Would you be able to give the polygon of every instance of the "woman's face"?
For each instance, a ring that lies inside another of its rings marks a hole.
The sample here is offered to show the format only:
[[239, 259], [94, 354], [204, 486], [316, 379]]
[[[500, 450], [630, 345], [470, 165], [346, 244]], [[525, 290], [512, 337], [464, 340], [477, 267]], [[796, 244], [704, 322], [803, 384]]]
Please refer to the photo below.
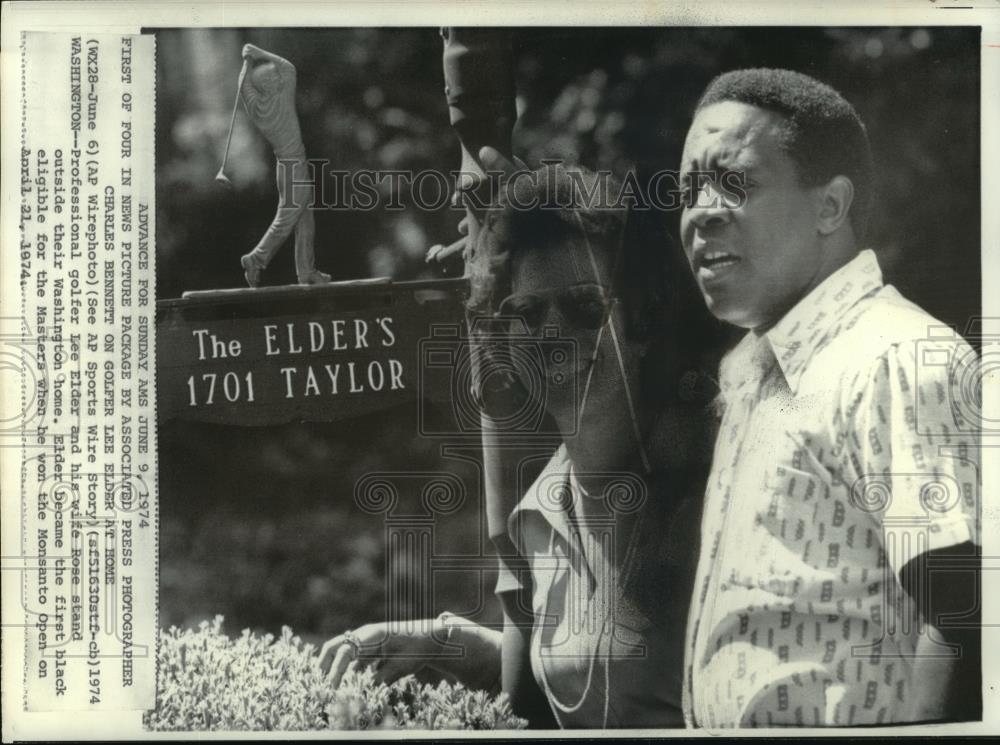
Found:
[[572, 240], [533, 249], [525, 249], [515, 255], [511, 269], [512, 294], [500, 303], [499, 314], [523, 319], [524, 325], [513, 322], [511, 337], [512, 352], [522, 346], [533, 354], [513, 355], [515, 361], [523, 359], [519, 369], [527, 388], [543, 393], [545, 407], [556, 419], [564, 435], [578, 430], [580, 411], [596, 413], [609, 406], [624, 409], [622, 374], [624, 368], [632, 386], [638, 379], [639, 345], [625, 340], [622, 309], [611, 295], [611, 257], [599, 246], [589, 250], [585, 242]]

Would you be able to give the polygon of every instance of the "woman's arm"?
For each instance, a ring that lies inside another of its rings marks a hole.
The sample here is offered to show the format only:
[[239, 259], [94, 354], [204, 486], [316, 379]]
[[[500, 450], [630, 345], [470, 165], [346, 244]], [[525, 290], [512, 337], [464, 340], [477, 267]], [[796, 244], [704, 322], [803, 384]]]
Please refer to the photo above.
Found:
[[376, 665], [379, 678], [388, 682], [429, 667], [458, 680], [470, 688], [491, 690], [499, 688], [502, 633], [446, 612], [435, 619], [425, 619], [404, 624], [372, 623], [338, 636], [324, 644], [318, 656], [322, 671], [329, 676], [332, 685], [336, 687], [352, 661]]
[[447, 675], [454, 676], [467, 687], [495, 692], [500, 690], [503, 634], [499, 631], [481, 625], [447, 612], [440, 615], [437, 620], [441, 625], [443, 632], [442, 637], [449, 646], [461, 648], [460, 656], [438, 658], [429, 665]]

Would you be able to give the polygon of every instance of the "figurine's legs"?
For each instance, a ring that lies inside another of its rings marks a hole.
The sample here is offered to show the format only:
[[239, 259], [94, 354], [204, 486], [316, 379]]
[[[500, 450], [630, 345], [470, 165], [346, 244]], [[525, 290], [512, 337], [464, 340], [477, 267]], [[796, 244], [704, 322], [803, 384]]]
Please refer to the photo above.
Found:
[[292, 186], [290, 192], [286, 187], [287, 179], [283, 171], [288, 161], [278, 161], [276, 177], [279, 194], [278, 207], [274, 218], [255, 248], [241, 259], [248, 283], [255, 287], [259, 281], [260, 272], [268, 266], [270, 262], [305, 214], [312, 218], [309, 208], [313, 197], [313, 189], [304, 157], [295, 161], [292, 173]]
[[302, 215], [295, 226], [295, 258], [297, 277], [300, 284], [321, 284], [329, 282], [331, 278], [329, 274], [320, 271], [315, 268], [314, 243], [315, 229], [315, 217], [312, 209], [307, 209]]

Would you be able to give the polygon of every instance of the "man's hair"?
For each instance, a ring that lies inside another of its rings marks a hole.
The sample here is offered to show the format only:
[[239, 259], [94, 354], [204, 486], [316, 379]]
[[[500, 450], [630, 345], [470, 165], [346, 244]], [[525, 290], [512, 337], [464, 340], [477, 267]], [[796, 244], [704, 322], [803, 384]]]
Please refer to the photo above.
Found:
[[862, 239], [867, 227], [874, 187], [874, 169], [871, 148], [866, 129], [853, 106], [831, 87], [802, 73], [781, 69], [754, 68], [727, 72], [712, 80], [698, 102], [696, 112], [712, 104], [727, 101], [740, 102], [774, 112], [782, 116], [781, 145], [797, 165], [802, 182], [810, 187], [825, 183], [838, 174], [850, 179], [854, 187], [854, 198], [848, 214], [858, 240]]

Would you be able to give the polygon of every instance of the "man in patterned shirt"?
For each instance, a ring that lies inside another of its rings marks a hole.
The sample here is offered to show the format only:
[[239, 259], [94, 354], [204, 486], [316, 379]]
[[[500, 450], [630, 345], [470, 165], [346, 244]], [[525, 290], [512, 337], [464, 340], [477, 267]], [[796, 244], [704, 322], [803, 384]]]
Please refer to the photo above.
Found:
[[[864, 725], [979, 717], [980, 701], [976, 553], [978, 542], [978, 433], [959, 396], [962, 382], [977, 379], [977, 356], [960, 338], [883, 282], [874, 252], [859, 249], [870, 207], [873, 173], [868, 135], [852, 106], [827, 85], [790, 71], [754, 69], [727, 73], [713, 80], [698, 104], [683, 153], [682, 177], [708, 173], [686, 204], [681, 224], [684, 249], [711, 313], [749, 332], [720, 366], [723, 414], [706, 495], [699, 562], [687, 633], [684, 703], [688, 726], [715, 727]], [[724, 191], [725, 172], [742, 174], [744, 196]], [[943, 557], [952, 560], [950, 572], [934, 571]], [[954, 557], [969, 557], [957, 569]]]

